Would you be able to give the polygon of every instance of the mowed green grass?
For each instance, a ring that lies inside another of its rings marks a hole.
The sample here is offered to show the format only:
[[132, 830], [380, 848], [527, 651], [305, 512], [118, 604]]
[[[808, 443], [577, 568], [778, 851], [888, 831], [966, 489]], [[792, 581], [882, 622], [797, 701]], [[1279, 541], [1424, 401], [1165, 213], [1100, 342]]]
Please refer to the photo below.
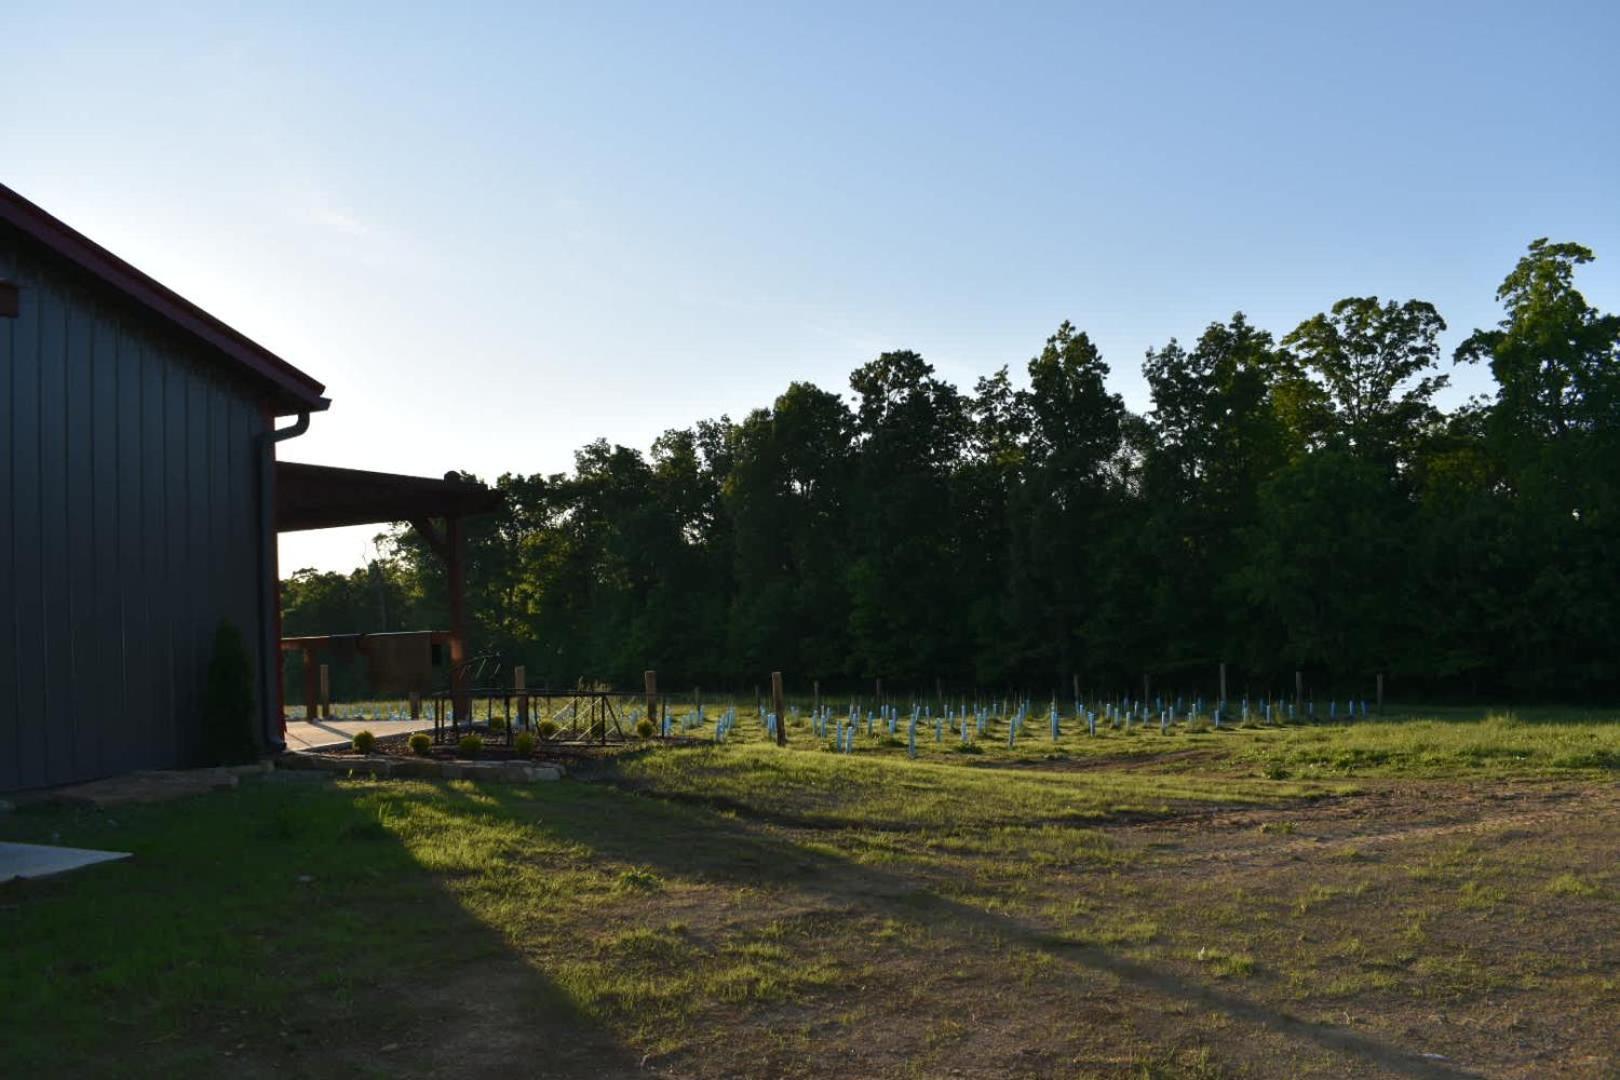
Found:
[[[1535, 713], [1520, 720], [1451, 717], [1195, 734], [1066, 734], [1057, 747], [988, 745], [977, 755], [937, 747], [917, 760], [877, 737], [837, 755], [797, 728], [787, 751], [768, 744], [751, 716], [725, 746], [643, 747], [591, 765], [564, 782], [523, 786], [270, 777], [192, 800], [111, 811], [31, 806], [0, 819], [0, 838], [129, 850], [136, 858], [51, 880], [0, 884], [0, 1075], [730, 1075], [1009, 1075], [1126, 1075], [1312, 1075], [1377, 1075], [1378, 1062], [1413, 1076], [1455, 1030], [1404, 1036], [1413, 1007], [1478, 1018], [1477, 1030], [1550, 1061], [1602, 1062], [1600, 1038], [1564, 1044], [1552, 1017], [1577, 1013], [1588, 1035], [1620, 1020], [1620, 981], [1604, 934], [1620, 893], [1610, 850], [1612, 799], [1565, 819], [1544, 816], [1609, 788], [1613, 725], [1597, 717]], [[1547, 789], [1550, 811], [1514, 812], [1494, 835], [1475, 835], [1469, 798], [1494, 808], [1500, 781], [1509, 794]], [[1391, 802], [1384, 827], [1363, 826], [1360, 807]], [[1349, 1043], [1329, 1030], [1355, 1016]]]
[[[917, 747], [919, 760], [994, 766], [1012, 764], [1050, 768], [1086, 765], [1094, 759], [1140, 759], [1153, 764], [1155, 771], [1307, 778], [1402, 776], [1413, 777], [1563, 775], [1599, 775], [1620, 768], [1620, 709], [1389, 706], [1382, 717], [1330, 723], [1324, 719], [1267, 725], [1254, 716], [1247, 724], [1227, 719], [1217, 731], [1205, 715], [1197, 725], [1174, 724], [1163, 734], [1156, 722], [1128, 727], [1099, 723], [1095, 736], [1070, 714], [1061, 719], [1059, 739], [1053, 740], [1044, 706], [1037, 705], [1014, 744], [1008, 745], [1006, 718], [994, 718], [983, 736], [970, 729], [970, 750], [963, 749], [959, 731], [947, 726], [940, 741], [932, 722], [918, 724]], [[892, 739], [880, 721], [869, 738], [862, 720], [854, 755], [906, 756], [907, 709]], [[833, 752], [831, 739], [816, 739], [806, 719], [789, 723], [790, 748]], [[732, 742], [765, 741], [765, 734], [752, 707], [742, 711]], [[714, 709], [710, 709], [711, 722], [686, 734], [712, 737]]]

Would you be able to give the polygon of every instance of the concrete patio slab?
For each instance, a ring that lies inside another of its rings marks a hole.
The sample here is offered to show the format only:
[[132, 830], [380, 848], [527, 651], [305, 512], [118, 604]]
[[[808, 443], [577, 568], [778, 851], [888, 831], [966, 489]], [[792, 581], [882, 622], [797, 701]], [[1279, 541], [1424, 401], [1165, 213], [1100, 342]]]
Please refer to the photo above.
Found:
[[414, 721], [409, 720], [397, 721], [329, 718], [315, 721], [288, 721], [286, 725], [286, 745], [288, 750], [306, 752], [350, 746], [353, 735], [363, 730], [368, 730], [378, 737], [383, 737], [432, 730], [432, 720]]
[[34, 879], [70, 871], [92, 865], [131, 857], [131, 853], [6, 842], [0, 842], [0, 882], [21, 878]]

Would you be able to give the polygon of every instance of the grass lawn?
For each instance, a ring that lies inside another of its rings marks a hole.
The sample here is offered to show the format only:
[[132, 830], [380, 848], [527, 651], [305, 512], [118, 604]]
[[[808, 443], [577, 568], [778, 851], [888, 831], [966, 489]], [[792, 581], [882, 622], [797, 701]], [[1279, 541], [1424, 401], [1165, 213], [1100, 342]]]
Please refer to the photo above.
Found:
[[132, 850], [137, 857], [51, 880], [0, 884], [0, 1075], [311, 1076], [1614, 1076], [1620, 1062], [1620, 868], [1612, 853], [1620, 815], [1620, 721], [1553, 711], [1484, 718], [1477, 709], [1325, 727], [1048, 735], [1038, 714], [1014, 748], [992, 732], [974, 754], [919, 738], [919, 760], [875, 737], [851, 755], [828, 752], [800, 725], [786, 751], [767, 744], [751, 715], [725, 746], [660, 747], [623, 754], [562, 782], [526, 786], [324, 779], [324, 774], [276, 774], [193, 800], [106, 812], [40, 806], [0, 818], [0, 838]]

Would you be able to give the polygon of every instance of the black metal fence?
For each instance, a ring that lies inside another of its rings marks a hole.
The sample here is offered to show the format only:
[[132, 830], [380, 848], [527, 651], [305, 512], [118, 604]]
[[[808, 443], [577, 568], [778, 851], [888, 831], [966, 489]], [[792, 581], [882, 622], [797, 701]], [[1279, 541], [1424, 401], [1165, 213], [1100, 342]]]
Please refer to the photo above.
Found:
[[[537, 690], [485, 686], [436, 691], [425, 698], [432, 711], [434, 740], [440, 743], [453, 742], [474, 731], [487, 738], [495, 737], [509, 747], [519, 731], [539, 732], [549, 723], [548, 741], [604, 744], [629, 738], [647, 707], [647, 697], [643, 692], [599, 689]], [[658, 726], [666, 706], [663, 697], [654, 698], [652, 722]], [[464, 704], [463, 711], [454, 707], [458, 696]]]

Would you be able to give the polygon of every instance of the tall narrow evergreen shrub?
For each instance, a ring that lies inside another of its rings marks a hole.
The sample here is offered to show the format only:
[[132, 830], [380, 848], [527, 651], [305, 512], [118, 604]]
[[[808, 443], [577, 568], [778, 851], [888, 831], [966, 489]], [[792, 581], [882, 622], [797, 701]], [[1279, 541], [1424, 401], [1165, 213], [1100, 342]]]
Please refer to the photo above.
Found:
[[258, 753], [254, 734], [254, 682], [252, 658], [240, 630], [226, 619], [216, 629], [203, 699], [203, 751], [208, 764], [239, 764], [253, 761]]

